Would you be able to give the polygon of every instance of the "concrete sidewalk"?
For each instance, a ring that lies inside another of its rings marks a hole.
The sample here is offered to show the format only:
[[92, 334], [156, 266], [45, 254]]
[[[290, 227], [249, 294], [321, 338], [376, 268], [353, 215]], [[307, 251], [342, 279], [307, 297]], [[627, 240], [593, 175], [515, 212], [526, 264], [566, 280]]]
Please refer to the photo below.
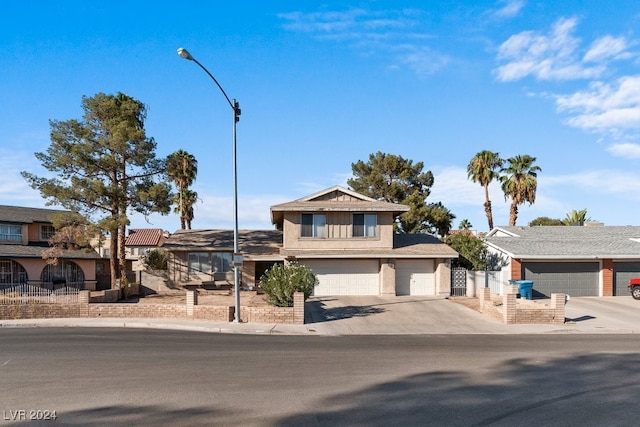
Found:
[[474, 334], [509, 334], [616, 333], [621, 334], [640, 333], [640, 302], [628, 297], [572, 298], [566, 306], [567, 322], [563, 325], [507, 325], [471, 309], [442, 298], [406, 297], [316, 297], [309, 300], [306, 306], [306, 323], [301, 325], [243, 323], [218, 323], [205, 321], [170, 319], [75, 318], [53, 319], [0, 320], [0, 328], [41, 327], [99, 327], [122, 328], [149, 328], [221, 333], [272, 335], [311, 335], [326, 336], [359, 335]]

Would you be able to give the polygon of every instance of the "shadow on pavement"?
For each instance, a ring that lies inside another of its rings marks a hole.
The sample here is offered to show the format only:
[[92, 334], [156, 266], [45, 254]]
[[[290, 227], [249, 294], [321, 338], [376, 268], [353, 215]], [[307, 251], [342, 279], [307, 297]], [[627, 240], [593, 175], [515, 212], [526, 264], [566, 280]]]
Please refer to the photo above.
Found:
[[566, 317], [565, 322], [569, 322], [574, 323], [595, 319], [596, 319], [596, 317], [588, 315], [586, 315], [576, 318], [567, 318]]
[[328, 307], [321, 301], [314, 301], [312, 302], [307, 302], [305, 309], [305, 323], [319, 323], [357, 317], [362, 317], [382, 313], [386, 311], [385, 309], [371, 306], [355, 306], [351, 305], [347, 306], [332, 307]]

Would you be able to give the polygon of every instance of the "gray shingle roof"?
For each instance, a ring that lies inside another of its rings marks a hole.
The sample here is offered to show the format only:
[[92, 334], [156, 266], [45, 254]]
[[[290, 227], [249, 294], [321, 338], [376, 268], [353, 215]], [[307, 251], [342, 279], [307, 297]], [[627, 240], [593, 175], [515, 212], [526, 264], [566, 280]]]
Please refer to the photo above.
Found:
[[27, 224], [37, 222], [51, 223], [51, 216], [62, 213], [67, 213], [70, 211], [36, 208], [0, 205], [0, 222], [9, 222], [21, 224]]
[[[162, 248], [172, 251], [210, 251], [233, 252], [233, 230], [178, 230], [173, 234], [162, 244]], [[277, 230], [239, 230], [239, 241], [240, 251], [244, 254], [258, 256], [273, 255], [277, 255], [282, 247], [283, 241], [282, 232]]]
[[516, 258], [580, 259], [625, 258], [631, 259], [640, 258], [640, 226], [551, 226], [515, 227], [499, 227], [491, 231], [485, 238], [488, 245], [501, 250]]
[[[0, 244], [0, 258], [4, 257], [9, 258], [42, 258], [42, 252], [49, 247], [42, 247], [44, 246], [27, 245], [5, 244]], [[93, 250], [73, 250], [71, 251], [64, 251], [62, 255], [58, 258], [69, 259], [96, 259], [100, 258], [98, 253]]]

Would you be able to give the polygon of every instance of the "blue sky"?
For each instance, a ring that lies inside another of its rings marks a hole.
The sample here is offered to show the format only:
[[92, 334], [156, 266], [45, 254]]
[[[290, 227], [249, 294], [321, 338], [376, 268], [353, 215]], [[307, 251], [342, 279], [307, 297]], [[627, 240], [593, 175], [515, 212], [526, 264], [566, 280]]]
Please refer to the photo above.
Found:
[[[640, 201], [640, 43], [640, 3], [621, 0], [605, 12], [600, 2], [568, 1], [392, 1], [320, 2], [275, 0], [248, 2], [27, 1], [4, 4], [0, 28], [0, 168], [4, 171], [0, 187], [0, 204], [45, 207], [45, 201], [19, 176], [23, 169], [43, 176], [46, 172], [33, 155], [49, 147], [49, 120], [81, 119], [80, 97], [121, 91], [147, 104], [146, 133], [158, 142], [157, 154], [163, 157], [181, 148], [197, 157], [200, 169], [194, 188], [202, 198], [195, 208], [194, 228], [232, 228], [231, 109], [217, 87], [198, 66], [177, 56], [176, 49], [183, 46], [213, 74], [231, 98], [237, 98], [243, 111], [238, 127], [239, 228], [271, 229], [269, 207], [336, 185], [346, 185], [353, 163], [379, 151], [422, 162], [436, 177], [428, 202], [441, 202], [455, 214], [454, 228], [465, 218], [479, 231], [487, 231], [482, 188], [466, 179], [466, 166], [475, 153], [487, 148], [506, 158], [524, 153], [535, 157], [540, 168], [536, 204], [520, 206], [519, 226], [539, 216], [562, 218], [571, 210], [587, 209], [588, 216], [607, 225], [639, 225], [637, 212]], [[177, 214], [131, 218], [133, 227], [160, 227], [173, 232], [180, 227]], [[497, 183], [491, 185], [495, 225], [508, 224], [508, 206]]]

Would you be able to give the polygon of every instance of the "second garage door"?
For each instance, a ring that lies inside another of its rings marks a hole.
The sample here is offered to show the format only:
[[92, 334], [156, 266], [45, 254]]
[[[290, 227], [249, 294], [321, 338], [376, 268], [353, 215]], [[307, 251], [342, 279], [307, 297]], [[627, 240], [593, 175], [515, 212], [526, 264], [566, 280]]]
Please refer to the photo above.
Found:
[[563, 293], [573, 296], [599, 296], [599, 263], [595, 262], [523, 262], [524, 279], [534, 281], [533, 290], [534, 297], [538, 297], [543, 296], [550, 297], [551, 293]]
[[640, 262], [616, 262], [613, 264], [614, 278], [614, 296], [629, 296], [628, 287], [629, 279], [636, 277], [640, 277]]
[[314, 295], [319, 296], [342, 295], [379, 295], [379, 264], [378, 260], [310, 260], [303, 263], [309, 266], [318, 279], [320, 284], [314, 289]]
[[434, 265], [433, 260], [396, 260], [396, 295], [435, 295]]

